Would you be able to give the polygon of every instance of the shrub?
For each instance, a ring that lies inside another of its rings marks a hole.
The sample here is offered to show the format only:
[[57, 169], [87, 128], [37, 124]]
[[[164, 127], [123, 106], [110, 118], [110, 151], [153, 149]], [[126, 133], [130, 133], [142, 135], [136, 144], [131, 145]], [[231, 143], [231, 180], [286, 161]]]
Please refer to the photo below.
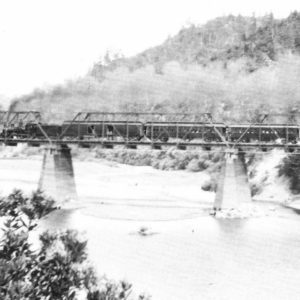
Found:
[[212, 181], [210, 180], [205, 181], [201, 186], [201, 189], [205, 191], [214, 191], [213, 184], [212, 186]]
[[290, 189], [295, 193], [300, 193], [300, 153], [294, 154], [290, 155], [289, 155], [283, 159], [283, 163], [279, 166], [279, 176], [283, 175], [290, 179]]
[[251, 195], [252, 197], [261, 193], [263, 189], [263, 185], [261, 184], [262, 185], [255, 183], [257, 184], [250, 184]]
[[201, 170], [203, 170], [203, 169], [199, 163], [199, 160], [195, 158], [193, 158], [188, 164], [186, 168], [187, 168], [188, 171], [197, 172]]
[[98, 300], [106, 299], [115, 300], [127, 299], [131, 291], [131, 285], [125, 282], [116, 283], [106, 280], [101, 288], [98, 284], [98, 280], [93, 269], [85, 264], [87, 258], [86, 249], [87, 242], [79, 239], [76, 231], [69, 230], [59, 233], [51, 233], [47, 232], [40, 236], [41, 245], [38, 250], [33, 250], [29, 242], [29, 235], [36, 225], [36, 221], [55, 209], [53, 200], [44, 197], [42, 193], [38, 191], [28, 198], [23, 195], [21, 191], [16, 190], [6, 198], [0, 200], [0, 216], [5, 219], [3, 227], [3, 235], [0, 241], [0, 299], [7, 300], [19, 299], [26, 300], [53, 300], [67, 300], [78, 299], [78, 295], [84, 296], [79, 299]]

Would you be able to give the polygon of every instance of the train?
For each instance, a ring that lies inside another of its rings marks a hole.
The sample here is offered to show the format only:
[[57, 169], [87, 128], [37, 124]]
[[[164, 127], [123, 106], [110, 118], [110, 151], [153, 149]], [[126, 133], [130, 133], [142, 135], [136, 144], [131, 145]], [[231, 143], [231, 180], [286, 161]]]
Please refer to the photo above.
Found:
[[65, 121], [61, 125], [55, 124], [47, 124], [30, 122], [22, 126], [11, 126], [8, 128], [4, 128], [0, 134], [0, 138], [13, 139], [57, 139], [72, 140], [76, 139], [81, 140], [97, 139], [137, 141], [146, 140], [150, 140], [154, 142], [166, 142], [178, 139], [186, 141], [200, 140], [206, 142], [239, 142], [243, 143], [258, 142], [271, 143], [269, 142], [298, 143], [300, 136], [300, 129], [299, 125], [283, 124], [250, 124], [227, 125], [223, 123], [179, 122], [156, 122], [122, 121]]
[[240, 124], [238, 125], [232, 125], [228, 126], [228, 140], [232, 142], [242, 142], [247, 143], [256, 141], [270, 143], [270, 142], [285, 143], [289, 143], [294, 144], [298, 142], [300, 138], [300, 125], [284, 124], [251, 124], [253, 125], [245, 124]]

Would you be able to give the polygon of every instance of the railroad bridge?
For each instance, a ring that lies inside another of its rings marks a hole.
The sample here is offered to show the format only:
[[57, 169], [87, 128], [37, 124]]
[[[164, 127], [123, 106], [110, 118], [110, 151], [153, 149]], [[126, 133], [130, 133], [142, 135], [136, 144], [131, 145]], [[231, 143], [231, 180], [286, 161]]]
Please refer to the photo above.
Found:
[[[245, 153], [253, 149], [259, 149], [264, 152], [274, 148], [282, 148], [295, 154], [300, 154], [300, 124], [297, 120], [295, 115], [277, 114], [260, 114], [255, 122], [249, 122], [241, 124], [227, 124], [214, 121], [210, 113], [196, 114], [186, 114], [99, 112], [79, 112], [72, 120], [66, 121], [61, 124], [48, 124], [42, 121], [41, 114], [35, 111], [20, 111], [16, 112], [0, 111], [0, 124], [1, 128], [0, 143], [9, 146], [15, 146], [19, 143], [25, 143], [33, 147], [44, 146], [44, 155], [38, 188], [59, 201], [69, 198], [77, 199], [70, 145], [77, 145], [81, 147], [91, 147], [95, 145], [111, 149], [117, 146], [123, 146], [130, 149], [138, 149], [149, 146], [153, 149], [162, 149], [162, 147], [176, 147], [181, 150], [198, 147], [209, 151], [216, 148], [223, 148], [224, 158], [218, 181], [218, 185], [215, 198], [214, 209], [232, 208], [236, 207], [241, 203], [251, 201], [251, 195], [244, 158]], [[283, 120], [281, 124], [275, 123], [273, 118]]]

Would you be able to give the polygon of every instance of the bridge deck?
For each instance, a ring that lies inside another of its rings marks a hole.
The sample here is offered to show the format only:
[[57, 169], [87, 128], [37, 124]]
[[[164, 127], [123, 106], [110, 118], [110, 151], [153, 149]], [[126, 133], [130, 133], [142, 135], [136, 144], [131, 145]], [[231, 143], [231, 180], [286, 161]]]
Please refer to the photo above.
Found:
[[0, 143], [10, 145], [14, 145], [20, 143], [25, 143], [33, 145], [38, 145], [55, 144], [59, 145], [68, 144], [79, 145], [83, 144], [92, 145], [115, 146], [113, 145], [136, 146], [182, 146], [189, 147], [187, 146], [196, 147], [212, 147], [235, 148], [278, 148], [287, 149], [300, 150], [300, 144], [290, 144], [268, 143], [259, 143], [257, 142], [251, 143], [238, 142], [240, 143], [228, 142], [207, 142], [203, 141], [189, 142], [184, 141], [180, 142], [175, 142], [169, 141], [165, 142], [159, 141], [124, 141], [110, 140], [88, 139], [52, 139], [51, 142], [46, 139], [10, 139], [0, 138]]

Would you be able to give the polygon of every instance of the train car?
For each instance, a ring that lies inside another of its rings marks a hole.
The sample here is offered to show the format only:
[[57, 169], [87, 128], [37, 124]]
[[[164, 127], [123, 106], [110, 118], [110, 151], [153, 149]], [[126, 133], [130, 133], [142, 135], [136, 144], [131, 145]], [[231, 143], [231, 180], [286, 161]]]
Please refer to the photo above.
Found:
[[62, 126], [62, 133], [64, 138], [77, 138], [81, 140], [87, 138], [105, 138], [113, 140], [114, 139], [122, 139], [139, 140], [143, 137], [144, 133], [143, 128], [143, 124], [140, 122], [113, 121], [75, 121], [74, 121], [65, 121]]
[[244, 124], [242, 125], [232, 125], [228, 126], [228, 132], [229, 140], [233, 142], [239, 141], [247, 143], [252, 142], [259, 142], [268, 143], [273, 142], [294, 143], [299, 140], [299, 126], [295, 125], [288, 125], [282, 124], [284, 125], [276, 124], [255, 124], [250, 126], [249, 124]]
[[251, 126], [247, 124], [244, 124], [240, 125], [229, 125], [228, 128], [228, 141], [233, 142], [237, 142], [237, 141], [241, 142], [248, 143], [253, 140], [257, 140], [258, 138], [258, 133], [256, 128], [250, 127], [248, 126]]
[[[211, 142], [215, 141], [218, 142], [222, 142], [225, 140], [227, 140], [227, 136], [228, 132], [227, 126], [224, 125], [226, 124], [221, 123], [217, 123], [213, 125], [211, 124], [207, 124], [203, 127], [204, 133], [204, 141]], [[220, 137], [222, 136], [223, 138]]]
[[[148, 139], [153, 140], [159, 140], [163, 142], [167, 142], [171, 138], [186, 140], [201, 139], [204, 141], [222, 141], [220, 135], [223, 135], [225, 139], [226, 130], [226, 126], [222, 123], [214, 124], [214, 125], [206, 123], [182, 122], [148, 122], [144, 124], [144, 129], [145, 135]], [[219, 136], [218, 131], [220, 134]]]
[[300, 139], [300, 129], [299, 125], [289, 125], [288, 127], [284, 128], [282, 128], [283, 133], [282, 136], [286, 135], [284, 136], [286, 137], [282, 137], [286, 142], [291, 143], [297, 143]]

